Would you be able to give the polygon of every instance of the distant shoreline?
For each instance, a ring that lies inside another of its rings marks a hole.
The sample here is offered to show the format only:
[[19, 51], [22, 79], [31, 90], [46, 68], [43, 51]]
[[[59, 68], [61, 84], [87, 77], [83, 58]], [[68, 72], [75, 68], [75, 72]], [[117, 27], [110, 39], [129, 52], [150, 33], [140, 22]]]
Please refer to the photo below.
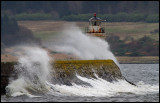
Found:
[[157, 63], [118, 63], [121, 64], [159, 64], [159, 62], [155, 62]]
[[[133, 57], [125, 56], [115, 56], [115, 57], [120, 64], [158, 64], [159, 62], [159, 56], [136, 56], [138, 57], [132, 56]], [[13, 53], [16, 51], [16, 48], [7, 48], [5, 49], [6, 53], [5, 54], [1, 54], [1, 62], [14, 62], [18, 61], [19, 56]], [[61, 53], [51, 53], [54, 52], [48, 49], [44, 49], [48, 51], [49, 55], [53, 58], [55, 59], [53, 60], [75, 60], [77, 59], [78, 61], [78, 57], [74, 56], [76, 55], [72, 55]]]
[[[121, 56], [116, 56], [117, 61], [121, 64], [159, 64], [159, 56], [147, 56], [135, 57]], [[16, 62], [18, 59], [18, 57], [10, 55], [1, 55], [1, 62]], [[62, 54], [58, 54], [52, 57], [56, 60], [73, 60], [77, 58], [72, 57], [74, 58], [72, 58], [67, 55]]]
[[122, 64], [159, 64], [159, 56], [148, 56], [134, 57], [122, 56], [118, 56], [116, 57], [119, 63]]

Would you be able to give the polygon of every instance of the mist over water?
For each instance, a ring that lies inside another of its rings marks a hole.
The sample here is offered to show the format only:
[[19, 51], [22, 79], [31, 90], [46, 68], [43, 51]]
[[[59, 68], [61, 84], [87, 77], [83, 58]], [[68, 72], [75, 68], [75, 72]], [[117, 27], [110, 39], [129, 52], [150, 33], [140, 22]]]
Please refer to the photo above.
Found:
[[[52, 61], [47, 52], [43, 49], [39, 47], [23, 47], [24, 52], [22, 54], [18, 61], [18, 63], [15, 67], [16, 70], [18, 74], [18, 78], [16, 80], [12, 80], [8, 86], [6, 87], [7, 95], [13, 96], [14, 97], [22, 95], [26, 95], [30, 97], [39, 97], [38, 93], [39, 94], [49, 94], [53, 95], [70, 96], [82, 96], [80, 97], [88, 96], [103, 97], [107, 96], [110, 97], [118, 95], [121, 93], [145, 94], [154, 93], [158, 93], [159, 91], [159, 85], [152, 85], [143, 83], [143, 81], [140, 81], [134, 86], [130, 84], [126, 81], [124, 80], [120, 80], [113, 82], [109, 82], [101, 78], [100, 78], [95, 74], [96, 78], [89, 78], [83, 77], [77, 74], [77, 78], [89, 84], [90, 84], [90, 86], [86, 85], [82, 85], [73, 83], [72, 84], [71, 86], [60, 84], [53, 83], [52, 78], [50, 75], [51, 71], [55, 69], [51, 67], [50, 61]], [[108, 43], [101, 39], [85, 35], [84, 34], [79, 28], [75, 27], [71, 27], [64, 30], [62, 34], [63, 34], [63, 38], [61, 39], [57, 42], [51, 43], [52, 45], [47, 44], [48, 48], [59, 51], [66, 53], [72, 53], [76, 55], [81, 59], [112, 59], [118, 64], [117, 60], [109, 49], [109, 47]]]

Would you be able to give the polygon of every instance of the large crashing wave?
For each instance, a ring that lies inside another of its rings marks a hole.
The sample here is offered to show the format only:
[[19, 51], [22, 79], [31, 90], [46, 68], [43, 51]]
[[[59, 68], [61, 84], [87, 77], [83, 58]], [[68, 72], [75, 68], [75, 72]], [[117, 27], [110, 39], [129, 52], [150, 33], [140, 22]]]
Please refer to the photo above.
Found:
[[[64, 84], [59, 84], [53, 81], [55, 79], [49, 74], [54, 72], [54, 68], [51, 67], [50, 62], [50, 61], [54, 62], [53, 61], [44, 49], [37, 47], [23, 47], [23, 52], [18, 61], [18, 63], [15, 67], [16, 72], [17, 70], [18, 75], [18, 79], [10, 81], [9, 85], [6, 88], [7, 95], [14, 96], [26, 95], [30, 97], [35, 97], [33, 93], [39, 94], [48, 93], [54, 95], [66, 95], [87, 96], [94, 96], [98, 97], [107, 96], [114, 96], [120, 93], [126, 93], [143, 94], [155, 92], [159, 92], [159, 86], [157, 85], [151, 85], [145, 84], [142, 82], [137, 83], [136, 86], [132, 85], [126, 81], [124, 80], [120, 80], [113, 82], [109, 82], [101, 78], [100, 78], [95, 74], [97, 78], [91, 78], [83, 77], [77, 74], [77, 78], [82, 81], [87, 83], [91, 85], [88, 85], [72, 83], [70, 84], [73, 84], [69, 86]], [[66, 29], [62, 32], [63, 37], [57, 42], [51, 42], [45, 46], [49, 47], [48, 48], [67, 53], [72, 53], [78, 56], [82, 59], [92, 59], [90, 60], [99, 59], [112, 59], [119, 67], [119, 64], [116, 59], [112, 53], [109, 49], [109, 46], [107, 42], [98, 38], [89, 36], [86, 36], [79, 28], [71, 27]]]

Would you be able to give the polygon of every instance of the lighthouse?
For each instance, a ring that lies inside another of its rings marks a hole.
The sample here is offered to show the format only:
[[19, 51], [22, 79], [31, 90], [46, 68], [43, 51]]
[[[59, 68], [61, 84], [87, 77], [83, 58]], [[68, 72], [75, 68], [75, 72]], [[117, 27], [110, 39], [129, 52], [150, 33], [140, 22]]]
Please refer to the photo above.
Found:
[[102, 22], [102, 21], [106, 21], [99, 18], [96, 16], [96, 13], [94, 13], [93, 17], [89, 19], [89, 26], [85, 28], [85, 32], [89, 35], [101, 37], [104, 37], [102, 38], [106, 37], [105, 31], [104, 27], [101, 26]]

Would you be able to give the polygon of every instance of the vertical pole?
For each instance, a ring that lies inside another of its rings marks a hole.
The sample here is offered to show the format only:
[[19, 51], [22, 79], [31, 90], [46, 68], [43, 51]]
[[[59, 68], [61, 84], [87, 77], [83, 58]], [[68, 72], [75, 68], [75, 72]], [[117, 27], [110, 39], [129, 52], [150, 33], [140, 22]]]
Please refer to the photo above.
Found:
[[105, 23], [105, 29], [104, 27], [105, 30], [104, 30], [106, 34], [106, 19], [105, 21], [104, 19]]

